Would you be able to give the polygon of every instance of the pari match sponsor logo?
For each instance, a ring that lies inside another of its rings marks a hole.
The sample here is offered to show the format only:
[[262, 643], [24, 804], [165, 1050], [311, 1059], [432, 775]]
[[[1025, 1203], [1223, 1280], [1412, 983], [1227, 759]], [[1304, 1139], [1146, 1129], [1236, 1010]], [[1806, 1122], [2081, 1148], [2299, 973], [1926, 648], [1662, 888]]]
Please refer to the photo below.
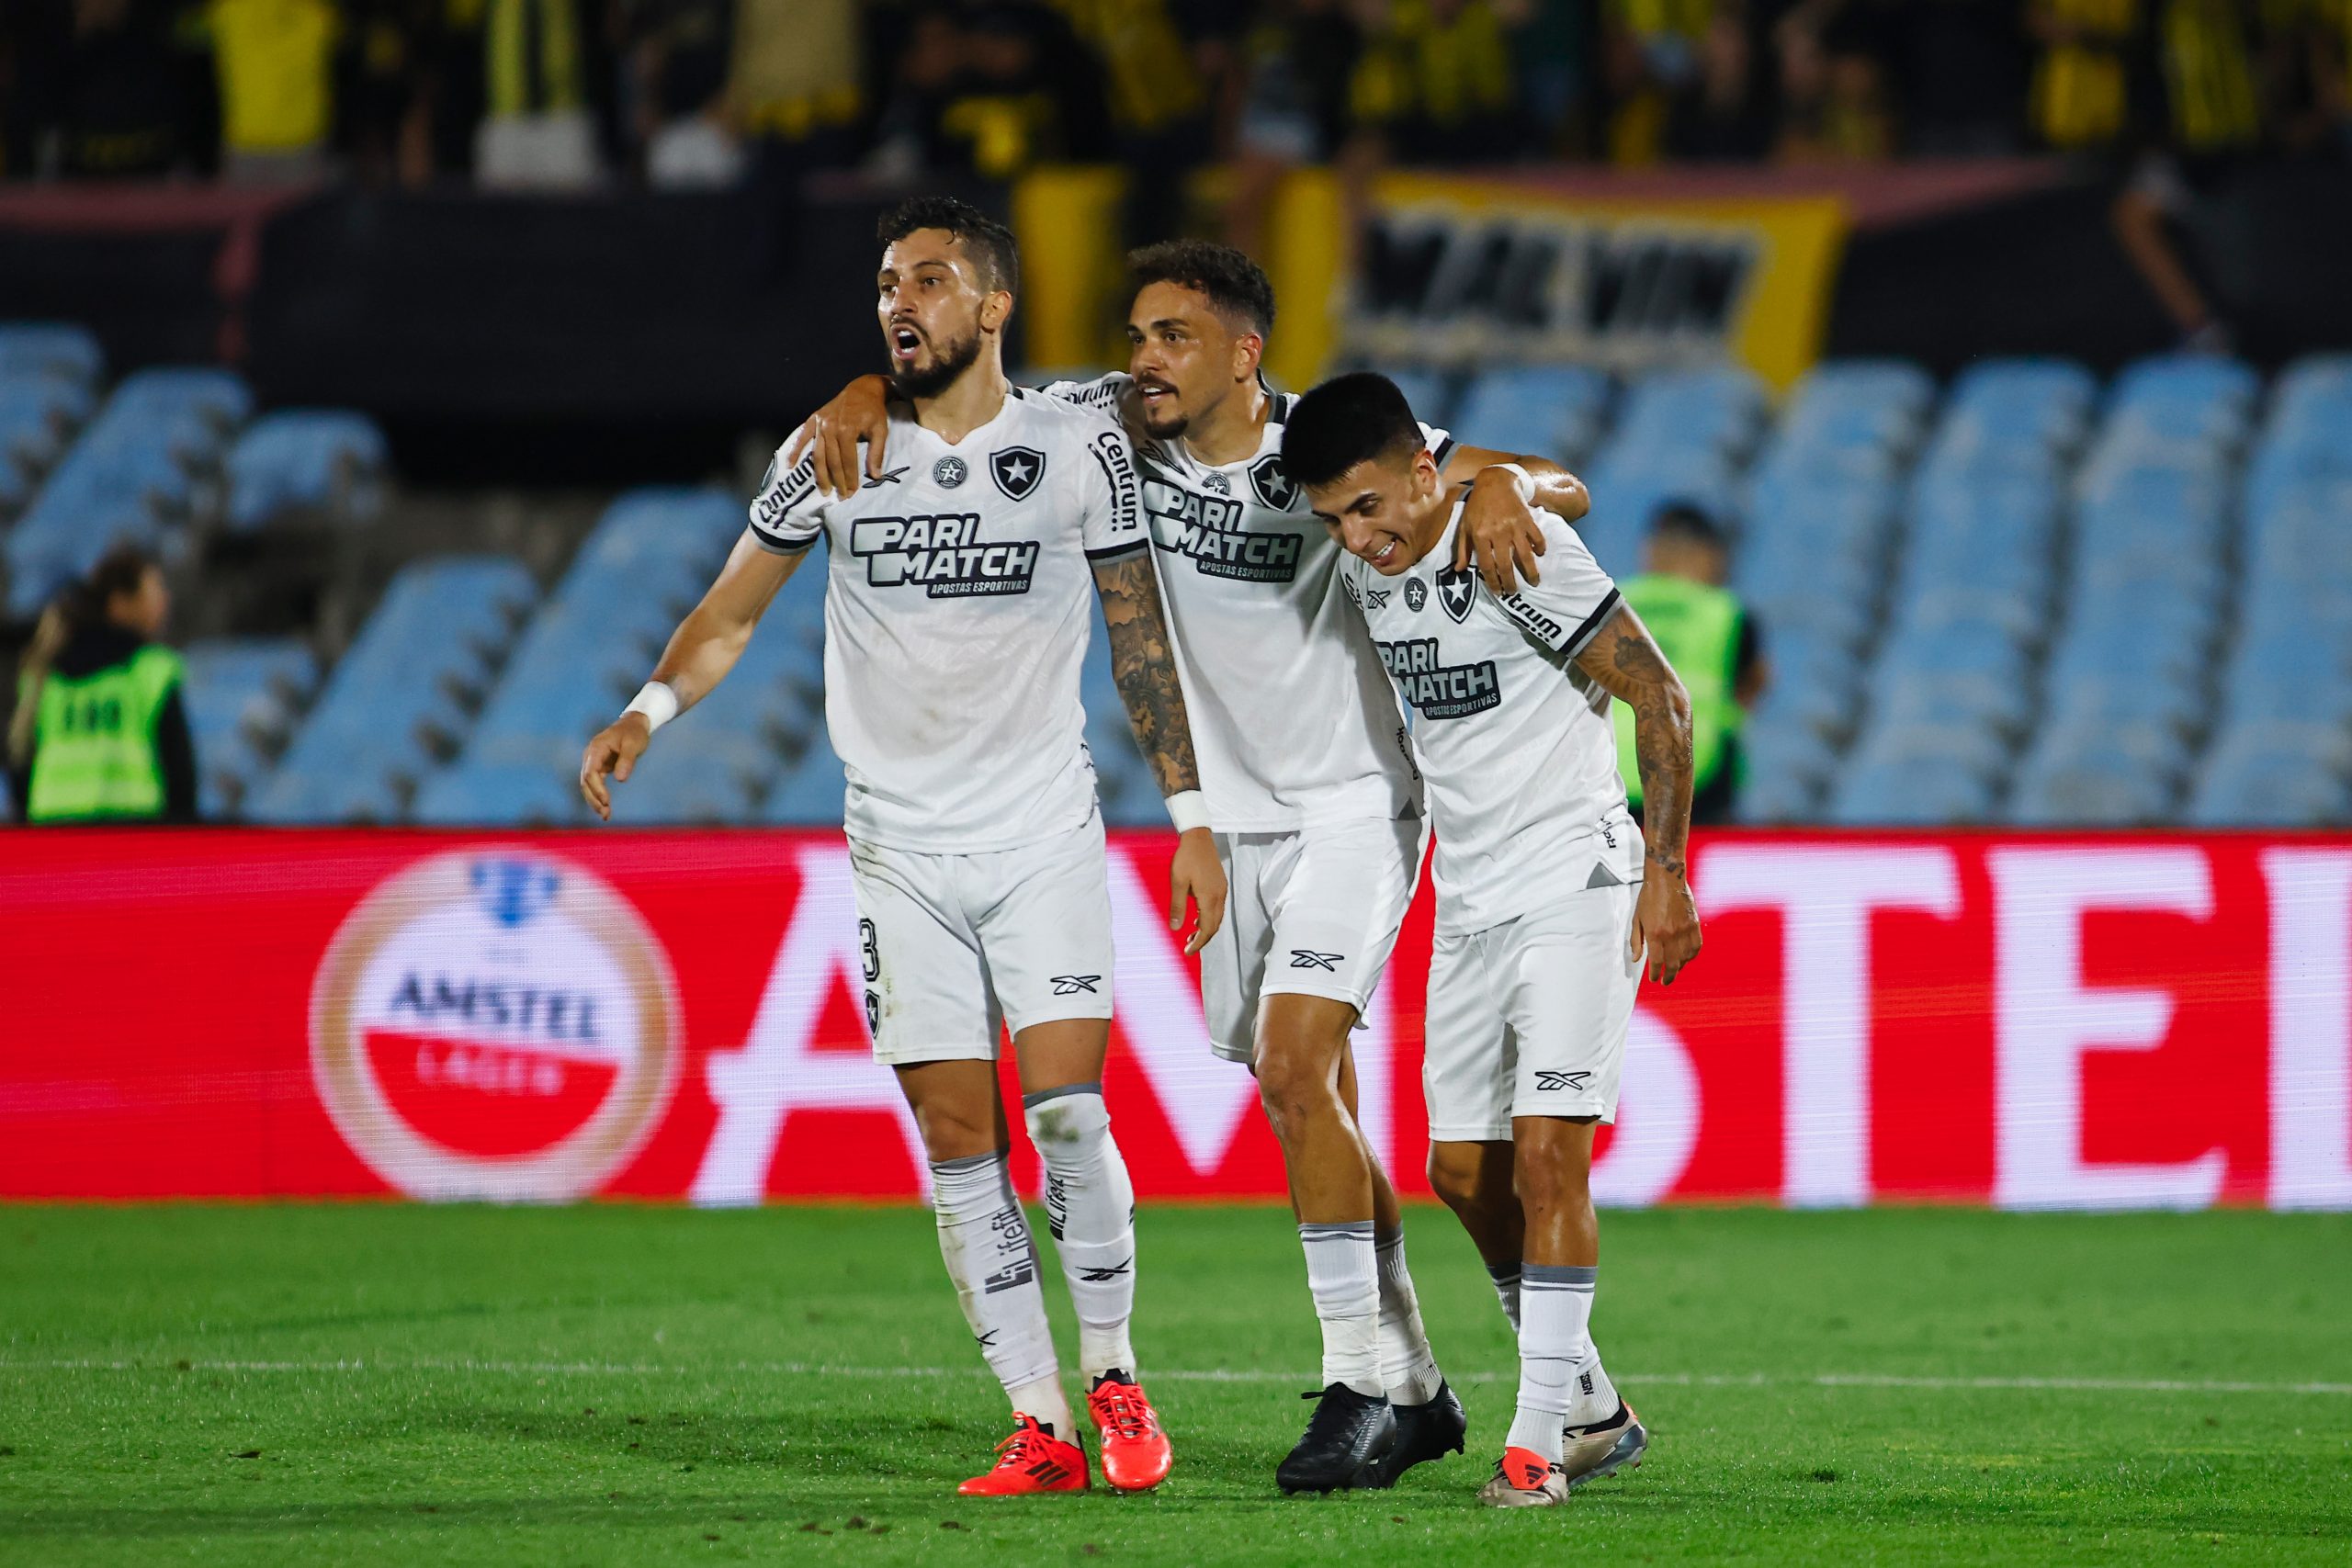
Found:
[[663, 947], [632, 905], [601, 878], [558, 857], [520, 850], [466, 851], [434, 855], [385, 879], [345, 919], [315, 976], [311, 1002], [311, 1071], [323, 1104], [346, 1142], [387, 1183], [424, 1199], [560, 1201], [592, 1194], [626, 1165], [667, 1111], [679, 1074], [681, 1048], [673, 981]]
[[1143, 481], [1142, 491], [1152, 536], [1159, 548], [1186, 557], [1202, 575], [1238, 581], [1287, 583], [1295, 578], [1302, 549], [1301, 535], [1283, 529], [1251, 531], [1245, 526], [1246, 503], [1231, 497], [1194, 491], [1153, 475]]
[[1446, 719], [1465, 716], [1500, 705], [1498, 669], [1493, 660], [1461, 665], [1444, 665], [1436, 637], [1375, 642], [1380, 657], [1406, 702], [1425, 719]]
[[982, 537], [980, 515], [973, 513], [855, 520], [852, 527], [852, 555], [865, 560], [870, 586], [920, 586], [930, 598], [1026, 594], [1030, 589], [1041, 552], [1036, 541], [991, 541]]

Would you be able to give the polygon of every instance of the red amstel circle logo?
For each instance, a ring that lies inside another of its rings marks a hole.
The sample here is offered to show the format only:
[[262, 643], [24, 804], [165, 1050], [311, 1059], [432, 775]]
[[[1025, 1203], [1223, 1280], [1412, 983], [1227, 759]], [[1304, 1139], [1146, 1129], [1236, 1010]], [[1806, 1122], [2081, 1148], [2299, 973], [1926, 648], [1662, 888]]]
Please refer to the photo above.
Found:
[[347, 1143], [385, 1180], [413, 1197], [554, 1202], [591, 1194], [628, 1162], [666, 1111], [679, 1074], [674, 991], [665, 953], [632, 904], [579, 864], [534, 851], [453, 851], [414, 863], [379, 884], [344, 922], [322, 963], [311, 998], [311, 1069], [325, 1107]]

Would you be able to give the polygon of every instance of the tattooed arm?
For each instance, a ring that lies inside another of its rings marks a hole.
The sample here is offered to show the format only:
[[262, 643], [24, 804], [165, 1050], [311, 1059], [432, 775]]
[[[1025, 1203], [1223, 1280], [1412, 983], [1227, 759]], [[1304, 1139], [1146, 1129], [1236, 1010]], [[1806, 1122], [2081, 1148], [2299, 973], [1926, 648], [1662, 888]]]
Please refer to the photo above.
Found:
[[1631, 606], [1622, 605], [1576, 657], [1576, 664], [1589, 679], [1633, 709], [1635, 721], [1635, 756], [1643, 790], [1645, 847], [1645, 874], [1628, 950], [1637, 960], [1646, 954], [1651, 976], [1666, 984], [1700, 951], [1702, 937], [1686, 871], [1694, 770], [1691, 710], [1688, 694]]
[[[1093, 573], [1108, 631], [1114, 679], [1127, 709], [1133, 734], [1165, 796], [1200, 790], [1199, 773], [1149, 548], [1144, 547], [1094, 562]], [[1221, 926], [1227, 897], [1227, 880], [1209, 829], [1196, 827], [1182, 832], [1171, 871], [1170, 931], [1181, 931], [1186, 898], [1198, 904], [1198, 926], [1184, 948], [1188, 955], [1198, 953]]]

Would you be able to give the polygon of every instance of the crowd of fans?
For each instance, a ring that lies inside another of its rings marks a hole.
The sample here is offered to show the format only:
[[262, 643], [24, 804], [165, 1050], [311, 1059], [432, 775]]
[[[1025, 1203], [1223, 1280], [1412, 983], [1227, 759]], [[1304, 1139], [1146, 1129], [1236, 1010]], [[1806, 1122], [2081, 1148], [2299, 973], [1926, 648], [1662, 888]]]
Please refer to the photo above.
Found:
[[2157, 144], [2202, 159], [2268, 152], [2338, 158], [2352, 151], [2352, 0], [11, 0], [0, 12], [0, 169], [6, 177], [306, 179], [334, 175], [411, 186], [445, 179], [560, 186], [633, 179], [665, 186], [728, 184], [761, 164], [1007, 176], [1040, 161], [1116, 157], [1155, 174], [1226, 159], [1259, 175], [1306, 162], [1497, 163], [1564, 158], [1635, 166], [1664, 159], [1792, 162], [2033, 151], [2130, 153]]

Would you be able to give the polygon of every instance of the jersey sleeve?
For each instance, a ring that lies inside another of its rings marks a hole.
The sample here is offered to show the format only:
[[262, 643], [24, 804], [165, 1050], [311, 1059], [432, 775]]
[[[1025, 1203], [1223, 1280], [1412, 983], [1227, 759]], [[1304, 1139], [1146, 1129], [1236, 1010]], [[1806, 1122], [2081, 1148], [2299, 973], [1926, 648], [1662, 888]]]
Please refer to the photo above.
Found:
[[1426, 447], [1441, 470], [1453, 455], [1457, 444], [1447, 431], [1423, 423], [1419, 425]]
[[1139, 483], [1127, 437], [1114, 423], [1091, 422], [1086, 436], [1087, 460], [1081, 467], [1083, 503], [1080, 526], [1083, 546], [1090, 559], [1102, 562], [1148, 547], [1149, 536], [1143, 526]]
[[814, 479], [815, 450], [813, 443], [797, 462], [786, 466], [790, 439], [776, 452], [749, 508], [750, 529], [757, 543], [773, 553], [797, 554], [809, 548], [823, 529], [826, 499]]
[[1038, 389], [1041, 394], [1049, 399], [1102, 412], [1115, 421], [1119, 419], [1124, 398], [1133, 383], [1127, 373], [1114, 371], [1091, 380], [1057, 380]]
[[1542, 561], [1540, 582], [1525, 583], [1518, 592], [1495, 601], [1526, 635], [1549, 649], [1570, 659], [1580, 653], [1616, 612], [1622, 602], [1617, 587], [1576, 532], [1551, 512], [1539, 510], [1535, 513], [1548, 547]]

